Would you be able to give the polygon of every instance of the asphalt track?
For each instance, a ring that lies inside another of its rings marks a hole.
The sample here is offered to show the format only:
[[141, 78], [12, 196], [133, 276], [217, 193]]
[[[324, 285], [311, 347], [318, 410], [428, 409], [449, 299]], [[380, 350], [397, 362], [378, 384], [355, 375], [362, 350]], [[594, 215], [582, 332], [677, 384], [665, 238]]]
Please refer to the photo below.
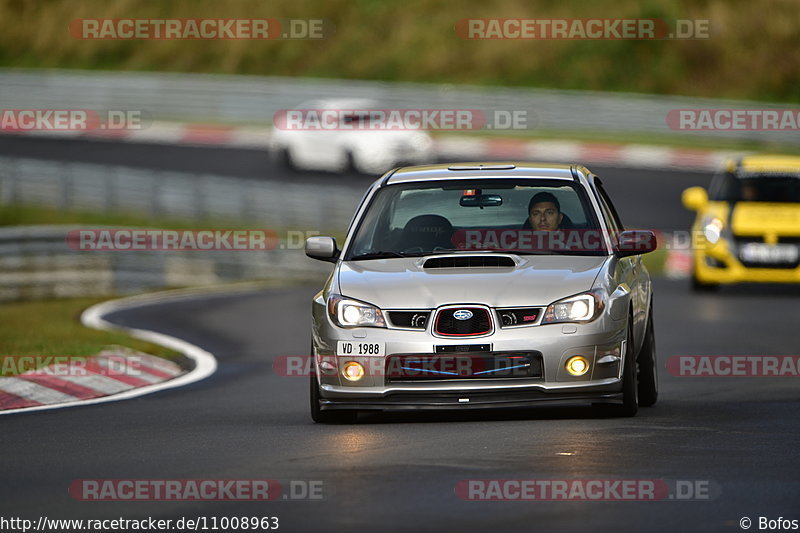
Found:
[[[800, 389], [796, 378], [690, 378], [669, 376], [662, 364], [672, 355], [797, 355], [796, 309], [800, 288], [741, 286], [710, 294], [691, 294], [685, 281], [655, 281], [655, 310], [661, 392], [660, 403], [632, 418], [613, 418], [582, 406], [477, 412], [365, 415], [354, 425], [314, 425], [308, 417], [307, 379], [276, 375], [271, 362], [280, 355], [305, 355], [309, 344], [309, 303], [318, 286], [296, 286], [236, 295], [216, 295], [135, 308], [107, 316], [113, 322], [175, 335], [216, 354], [220, 370], [207, 381], [125, 402], [3, 417], [0, 450], [3, 458], [0, 509], [1, 517], [98, 518], [278, 516], [283, 531], [740, 531], [739, 520], [747, 515], [757, 530], [759, 517], [800, 519], [800, 468], [796, 459], [800, 425]], [[78, 502], [66, 492], [74, 479], [261, 479], [322, 481], [323, 501], [227, 502]], [[462, 501], [454, 492], [457, 482], [469, 479], [659, 479], [709, 483], [713, 498], [692, 501], [486, 502]], [[602, 174], [627, 223], [651, 227], [680, 227], [689, 219], [677, 202], [682, 187], [707, 181], [709, 176], [603, 168]], [[239, 153], [216, 152], [235, 167]], [[313, 179], [340, 179], [331, 175]]]

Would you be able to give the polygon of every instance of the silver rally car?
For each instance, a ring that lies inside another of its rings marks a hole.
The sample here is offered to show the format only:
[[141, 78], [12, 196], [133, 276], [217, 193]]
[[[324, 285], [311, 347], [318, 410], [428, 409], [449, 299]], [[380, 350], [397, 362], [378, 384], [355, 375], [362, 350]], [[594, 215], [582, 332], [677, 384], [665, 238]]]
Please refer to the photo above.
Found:
[[639, 406], [652, 406], [658, 399], [651, 280], [640, 256], [656, 248], [655, 234], [647, 230], [626, 231], [599, 178], [582, 166], [513, 162], [418, 166], [392, 170], [371, 185], [354, 215], [341, 251], [332, 237], [312, 237], [306, 241], [306, 255], [335, 264], [333, 272], [312, 303], [312, 348], [314, 374], [310, 381], [311, 415], [316, 422], [353, 422], [359, 410], [451, 409], [530, 406], [546, 401], [611, 403], [621, 416], [635, 416]]

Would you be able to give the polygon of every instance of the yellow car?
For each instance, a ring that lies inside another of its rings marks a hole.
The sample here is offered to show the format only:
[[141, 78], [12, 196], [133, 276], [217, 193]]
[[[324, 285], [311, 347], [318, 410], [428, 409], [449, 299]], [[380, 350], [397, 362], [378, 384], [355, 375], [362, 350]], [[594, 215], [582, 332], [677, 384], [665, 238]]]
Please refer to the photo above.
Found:
[[713, 177], [708, 193], [701, 187], [691, 187], [683, 192], [682, 201], [685, 208], [698, 212], [692, 229], [693, 263], [692, 285], [695, 290], [711, 289], [723, 284], [742, 282], [800, 283], [800, 156], [752, 155], [727, 162], [722, 171]]

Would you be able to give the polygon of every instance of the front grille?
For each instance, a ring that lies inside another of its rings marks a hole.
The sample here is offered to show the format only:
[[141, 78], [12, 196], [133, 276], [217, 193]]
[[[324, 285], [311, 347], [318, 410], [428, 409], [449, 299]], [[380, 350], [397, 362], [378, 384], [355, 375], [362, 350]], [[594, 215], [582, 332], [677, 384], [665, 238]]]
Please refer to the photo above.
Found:
[[491, 332], [492, 326], [490, 315], [487, 309], [476, 307], [456, 307], [440, 310], [436, 318], [434, 330], [437, 334], [445, 336], [462, 336], [483, 335]]
[[515, 308], [511, 309], [498, 309], [497, 313], [502, 328], [508, 327], [532, 325], [536, 323], [541, 312], [541, 308]]
[[543, 372], [541, 352], [524, 352], [518, 353], [504, 352], [502, 353], [441, 354], [406, 354], [389, 356], [386, 360], [385, 377], [387, 383], [416, 381], [482, 379], [542, 378]]
[[437, 257], [431, 258], [425, 261], [422, 268], [487, 268], [510, 267], [514, 267], [517, 265], [512, 258], [506, 256], [488, 255], [482, 255], [480, 256], [442, 257]]
[[437, 345], [433, 347], [436, 354], [472, 353], [481, 352], [491, 352], [491, 344], [470, 344], [466, 345]]
[[425, 330], [431, 312], [426, 310], [422, 310], [418, 311], [387, 311], [391, 324], [396, 327], [403, 328]]

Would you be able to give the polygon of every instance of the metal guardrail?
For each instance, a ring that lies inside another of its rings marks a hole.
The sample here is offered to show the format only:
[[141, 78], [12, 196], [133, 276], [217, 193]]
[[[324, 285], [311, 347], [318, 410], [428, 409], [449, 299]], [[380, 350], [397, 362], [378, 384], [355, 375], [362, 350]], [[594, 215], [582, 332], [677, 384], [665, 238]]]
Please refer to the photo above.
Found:
[[85, 226], [19, 226], [0, 229], [0, 301], [5, 301], [88, 296], [106, 296], [166, 288], [209, 285], [242, 280], [285, 279], [320, 279], [330, 270], [330, 266], [307, 258], [301, 250], [280, 248], [263, 251], [78, 251], [68, 247], [67, 238], [69, 230], [90, 228]]
[[[279, 235], [286, 230], [343, 234], [364, 191], [358, 188], [335, 185], [250, 180], [212, 175], [157, 171], [116, 166], [2, 157], [0, 161], [0, 205], [35, 205], [100, 212], [128, 212], [147, 217], [197, 221], [200, 229], [208, 229], [208, 221], [223, 223], [229, 221], [257, 229], [271, 229]], [[0, 227], [0, 300], [109, 295], [161, 288], [204, 285], [240, 280], [318, 278], [329, 272], [330, 266], [307, 258], [302, 251], [284, 242], [268, 251], [75, 251], [68, 246], [66, 238], [68, 230], [79, 228], [62, 226]]]
[[[220, 75], [7, 69], [0, 71], [0, 108], [11, 109], [38, 108], [118, 109], [143, 111], [154, 119], [196, 122], [245, 123], [270, 124], [275, 111], [294, 107], [309, 99], [354, 97], [373, 98], [391, 108], [411, 108], [503, 110], [529, 110], [529, 126], [539, 130], [646, 133], [696, 138], [701, 133], [672, 130], [667, 126], [666, 117], [670, 110], [692, 108], [779, 109], [793, 106], [748, 101], [637, 94], [432, 84], [297, 78]], [[800, 131], [703, 131], [703, 136], [789, 143], [800, 142]], [[485, 130], [488, 135], [497, 131]]]
[[192, 220], [229, 220], [278, 229], [312, 230], [343, 233], [366, 187], [361, 188], [336, 184], [314, 184], [284, 181], [244, 179], [218, 175], [165, 171], [119, 166], [6, 157], [0, 157], [0, 205], [38, 204], [65, 209], [78, 209], [102, 212], [130, 211], [155, 218], [172, 218]]

